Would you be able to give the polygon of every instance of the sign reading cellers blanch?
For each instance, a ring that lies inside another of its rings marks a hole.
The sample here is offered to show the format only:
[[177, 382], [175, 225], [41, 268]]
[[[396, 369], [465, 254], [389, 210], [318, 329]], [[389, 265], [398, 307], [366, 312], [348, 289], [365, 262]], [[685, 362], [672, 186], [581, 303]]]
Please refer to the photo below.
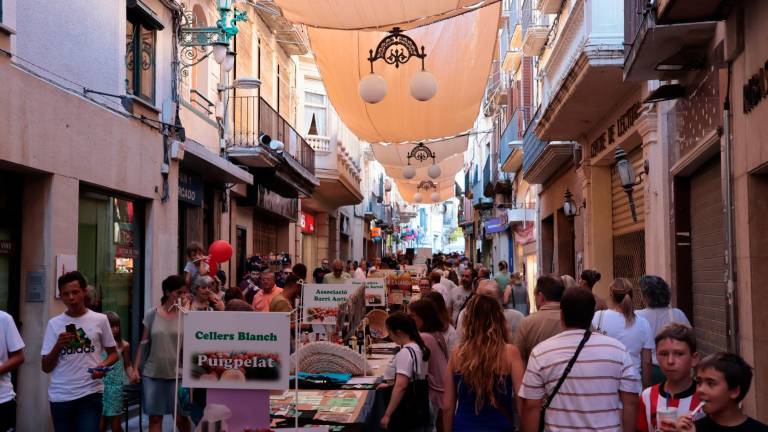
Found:
[[337, 317], [339, 305], [347, 300], [352, 293], [359, 288], [359, 283], [353, 284], [351, 279], [349, 284], [305, 284], [302, 291], [303, 317], [303, 322], [309, 324], [335, 325]]
[[196, 311], [187, 313], [184, 318], [183, 361], [183, 386], [193, 388], [246, 389], [288, 389], [290, 342], [290, 321], [288, 313], [220, 312]]

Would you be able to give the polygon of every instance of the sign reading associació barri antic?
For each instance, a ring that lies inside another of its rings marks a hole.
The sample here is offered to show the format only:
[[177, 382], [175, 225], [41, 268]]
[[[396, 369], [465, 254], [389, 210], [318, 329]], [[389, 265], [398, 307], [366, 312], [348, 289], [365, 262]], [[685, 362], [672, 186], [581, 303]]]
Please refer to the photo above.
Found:
[[336, 321], [339, 305], [347, 300], [350, 295], [359, 288], [359, 284], [348, 283], [350, 284], [305, 284], [303, 288], [303, 322], [310, 324], [326, 324], [331, 325], [336, 324]]
[[218, 312], [189, 312], [184, 319], [183, 372], [183, 386], [194, 388], [247, 389], [288, 389], [290, 341], [290, 322], [288, 313]]

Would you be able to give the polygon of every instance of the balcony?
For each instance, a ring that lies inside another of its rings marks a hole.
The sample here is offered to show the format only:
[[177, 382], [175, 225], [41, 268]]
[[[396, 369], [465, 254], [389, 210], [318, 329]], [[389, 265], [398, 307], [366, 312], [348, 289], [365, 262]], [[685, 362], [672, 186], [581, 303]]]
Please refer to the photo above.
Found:
[[597, 125], [613, 107], [637, 89], [637, 84], [624, 82], [622, 72], [624, 53], [624, 20], [622, 3], [615, 0], [575, 0], [560, 14], [560, 25], [554, 41], [550, 41], [550, 52], [543, 66], [543, 82], [541, 118], [536, 124], [536, 133], [541, 139], [551, 141], [569, 141], [585, 135]]
[[563, 3], [562, 0], [538, 0], [538, 8], [542, 13], [549, 14], [555, 14], [559, 12], [561, 7]]
[[576, 144], [572, 142], [562, 141], [556, 141], [550, 142], [539, 139], [534, 132], [534, 127], [530, 124], [525, 131], [523, 138], [523, 177], [529, 184], [543, 184], [564, 165], [570, 160], [574, 158]]
[[354, 205], [362, 202], [363, 196], [360, 186], [362, 179], [358, 161], [356, 161], [344, 145], [336, 140], [336, 137], [330, 137], [314, 135], [308, 135], [307, 140], [316, 153], [316, 174], [320, 182], [320, 186], [311, 197], [303, 202], [304, 207], [319, 212], [330, 212], [341, 206]]
[[535, 0], [524, 0], [522, 5], [521, 24], [521, 50], [524, 55], [529, 56], [539, 56], [544, 47], [549, 34], [550, 22], [548, 15], [532, 7]]
[[718, 0], [656, 0], [656, 7], [657, 11], [656, 22], [660, 24], [690, 23], [725, 19], [729, 4], [733, 2]]
[[280, 9], [277, 5], [274, 0], [261, 0], [254, 9], [264, 23], [268, 26], [277, 42], [284, 51], [289, 55], [306, 55], [309, 51], [308, 36], [304, 27], [293, 23], [284, 17]]
[[529, 120], [531, 115], [531, 107], [518, 107], [515, 110], [501, 137], [499, 145], [500, 149], [500, 155], [501, 171], [513, 173], [519, 170], [522, 165], [522, 156], [523, 152], [522, 145], [523, 131]]
[[311, 135], [307, 135], [306, 139], [312, 149], [317, 153], [327, 153], [331, 151], [330, 146], [330, 138], [325, 136]]
[[[658, 17], [652, 8], [647, 8], [645, 0], [625, 0], [624, 4], [626, 49], [624, 60], [624, 80], [631, 81], [662, 80], [684, 79], [691, 71], [700, 70], [705, 64], [710, 42], [715, 33], [716, 20], [722, 18], [720, 8], [715, 6], [713, 1], [696, 1], [695, 11], [680, 5], [692, 2], [659, 1]], [[690, 22], [663, 25], [659, 24], [662, 17], [668, 22], [677, 20], [685, 16], [692, 18]], [[689, 11], [688, 15], [683, 14], [685, 10]]]
[[519, 29], [517, 17], [516, 14], [513, 21], [511, 17], [502, 28], [499, 46], [500, 49], [501, 69], [506, 72], [514, 72], [519, 68], [523, 54], [519, 48], [519, 43], [516, 47], [512, 45], [512, 39], [515, 29]]
[[[233, 110], [231, 135], [228, 139], [227, 152], [230, 158], [251, 168], [255, 181], [268, 186], [272, 189], [289, 198], [308, 197], [319, 184], [319, 180], [315, 176], [315, 152], [303, 137], [263, 99], [257, 96], [237, 96], [230, 99], [230, 103]], [[274, 140], [282, 141], [285, 145], [283, 151], [276, 151], [258, 141], [261, 133], [268, 135]]]

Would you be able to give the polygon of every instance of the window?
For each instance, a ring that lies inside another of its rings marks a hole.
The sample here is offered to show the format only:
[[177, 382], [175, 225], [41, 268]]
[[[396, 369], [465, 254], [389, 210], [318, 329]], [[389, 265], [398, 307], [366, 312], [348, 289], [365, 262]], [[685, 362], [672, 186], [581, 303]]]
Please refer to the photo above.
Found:
[[320, 93], [309, 91], [305, 91], [305, 131], [310, 135], [327, 136], [327, 124], [326, 114], [327, 110], [326, 103], [326, 96]]
[[150, 103], [154, 103], [155, 95], [156, 43], [157, 43], [156, 30], [162, 30], [163, 26], [155, 13], [140, 0], [127, 0], [126, 43], [125, 63], [126, 71], [126, 92]]

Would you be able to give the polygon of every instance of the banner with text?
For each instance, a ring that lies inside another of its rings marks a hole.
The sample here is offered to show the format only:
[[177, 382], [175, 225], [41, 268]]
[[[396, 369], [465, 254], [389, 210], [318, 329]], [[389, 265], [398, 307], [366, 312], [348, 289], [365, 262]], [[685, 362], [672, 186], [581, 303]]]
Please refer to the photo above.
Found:
[[386, 286], [384, 278], [370, 278], [365, 280], [365, 298], [366, 306], [385, 306], [386, 294]]
[[305, 284], [302, 291], [303, 317], [303, 322], [309, 324], [326, 324], [331, 325], [336, 324], [339, 304], [343, 303], [353, 292], [359, 288], [359, 283], [355, 284], [351, 283], [349, 284]]
[[288, 382], [290, 343], [290, 322], [288, 313], [218, 312], [189, 312], [184, 318], [183, 387], [196, 388], [249, 389], [288, 389]]

